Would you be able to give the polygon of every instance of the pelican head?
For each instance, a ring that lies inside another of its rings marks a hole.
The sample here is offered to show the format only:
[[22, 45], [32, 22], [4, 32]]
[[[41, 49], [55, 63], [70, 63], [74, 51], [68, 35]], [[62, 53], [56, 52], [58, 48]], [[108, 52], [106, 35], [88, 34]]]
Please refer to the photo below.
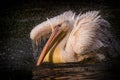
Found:
[[31, 37], [33, 44], [33, 48], [35, 52], [36, 46], [37, 48], [40, 42], [41, 42], [41, 38], [44, 37], [46, 37], [46, 35], [51, 34], [42, 51], [39, 58], [38, 59], [37, 65], [40, 65], [44, 59], [44, 58], [49, 51], [49, 50], [54, 48], [51, 48], [60, 42], [58, 41], [61, 41], [68, 33], [69, 32], [72, 30], [74, 21], [75, 13], [74, 13], [71, 11], [67, 11], [62, 14], [53, 18], [49, 19], [47, 17], [47, 21], [44, 22], [38, 25], [34, 28], [32, 30], [30, 34], [30, 39]]
[[44, 47], [40, 56], [38, 60], [37, 65], [40, 65], [44, 59], [45, 55], [49, 52], [50, 49], [54, 49], [52, 47], [59, 43], [61, 39], [63, 39], [66, 35], [67, 33], [71, 31], [73, 26], [69, 21], [67, 21], [63, 22], [63, 23], [58, 25], [54, 27], [53, 31], [48, 40]]

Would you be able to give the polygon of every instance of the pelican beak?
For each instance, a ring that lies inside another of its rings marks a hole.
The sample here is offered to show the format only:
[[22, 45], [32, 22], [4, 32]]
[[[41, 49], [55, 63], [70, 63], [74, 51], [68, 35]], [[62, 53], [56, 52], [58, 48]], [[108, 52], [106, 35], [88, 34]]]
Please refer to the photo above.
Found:
[[39, 59], [38, 57], [38, 61], [36, 65], [39, 66], [43, 61], [45, 57], [49, 50], [53, 47], [56, 42], [58, 42], [59, 39], [60, 41], [61, 37], [62, 39], [64, 35], [61, 33], [63, 33], [59, 26], [56, 26], [50, 37], [44, 47], [41, 53]]

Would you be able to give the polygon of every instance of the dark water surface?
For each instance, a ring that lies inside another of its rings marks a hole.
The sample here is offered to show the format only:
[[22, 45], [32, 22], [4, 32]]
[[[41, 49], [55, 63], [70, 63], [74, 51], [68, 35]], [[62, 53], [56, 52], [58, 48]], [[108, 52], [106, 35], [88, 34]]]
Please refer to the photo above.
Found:
[[30, 0], [26, 0], [16, 1], [12, 0], [12, 1], [8, 0], [7, 4], [5, 1], [4, 1], [0, 8], [1, 8], [0, 19], [0, 37], [1, 35], [0, 44], [0, 68], [1, 78], [0, 80], [51, 80], [120, 80], [120, 60], [119, 58], [105, 62], [103, 62], [95, 64], [86, 64], [78, 63], [58, 64], [54, 64], [56, 65], [45, 63], [47, 64], [43, 64], [39, 67], [36, 67], [35, 64], [33, 57], [33, 52], [30, 37], [29, 39], [29, 34], [32, 28], [36, 25], [46, 20], [46, 18], [50, 18], [62, 13], [67, 10], [71, 10], [77, 12], [77, 15], [79, 12], [83, 12], [91, 10], [100, 10], [103, 17], [110, 22], [112, 26], [110, 30], [118, 41], [119, 43], [120, 37], [120, 13], [119, 2], [116, 2], [108, 0], [100, 0], [95, 2], [95, 0], [92, 1], [88, 0], [80, 0], [82, 1], [76, 0], [78, 1], [70, 0], [63, 0], [65, 1], [60, 0], [52, 2], [51, 0], [45, 1], [47, 0], [38, 1], [40, 0], [33, 0], [35, 1]]
[[34, 69], [33, 70], [33, 78], [31, 79], [36, 80], [40, 79], [45, 80], [119, 80], [120, 78], [119, 73], [120, 75], [119, 68], [120, 67], [119, 62], [116, 62], [116, 60], [112, 61], [112, 62], [110, 61], [102, 63], [92, 64], [94, 65], [90, 64], [86, 64], [76, 63], [60, 64], [52, 65], [54, 64], [45, 64], [41, 65], [42, 66]]

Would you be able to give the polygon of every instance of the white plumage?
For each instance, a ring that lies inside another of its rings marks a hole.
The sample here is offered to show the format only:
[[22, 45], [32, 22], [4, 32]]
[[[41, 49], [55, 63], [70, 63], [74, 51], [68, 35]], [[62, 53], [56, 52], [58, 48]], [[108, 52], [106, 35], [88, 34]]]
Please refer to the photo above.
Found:
[[[41, 38], [41, 36], [45, 36], [43, 35], [50, 33], [51, 32], [51, 28], [50, 25], [49, 20], [51, 22], [51, 23], [53, 26], [54, 27], [58, 25], [63, 23], [63, 22], [68, 20], [69, 21], [74, 20], [73, 16], [74, 18], [74, 13], [71, 11], [67, 11], [62, 14], [52, 18], [46, 21], [41, 23], [42, 24], [39, 24], [35, 27], [33, 28], [30, 34], [30, 38], [33, 40]], [[44, 30], [43, 31], [43, 29], [44, 29]], [[47, 32], [44, 32], [45, 31]]]
[[[64, 38], [62, 38], [62, 39], [57, 46], [61, 47], [60, 48], [60, 52], [61, 52], [60, 56], [62, 57], [63, 62], [73, 62], [82, 61], [85, 57], [85, 59], [91, 57], [91, 55], [99, 61], [106, 60], [110, 58], [112, 58], [119, 55], [119, 50], [117, 49], [118, 45], [117, 45], [115, 40], [113, 38], [108, 29], [111, 27], [110, 23], [101, 17], [101, 15], [99, 15], [99, 11], [89, 11], [85, 13], [77, 15], [71, 11], [67, 11], [62, 14], [53, 18], [49, 19], [50, 22], [46, 21], [38, 25], [34, 28], [32, 30], [30, 34], [30, 37], [37, 45], [42, 36], [44, 37], [53, 31], [50, 26], [51, 26], [52, 23], [53, 28], [54, 28], [59, 25], [64, 28], [60, 28], [61, 30], [63, 29], [67, 32]], [[51, 24], [50, 23], [51, 21]]]

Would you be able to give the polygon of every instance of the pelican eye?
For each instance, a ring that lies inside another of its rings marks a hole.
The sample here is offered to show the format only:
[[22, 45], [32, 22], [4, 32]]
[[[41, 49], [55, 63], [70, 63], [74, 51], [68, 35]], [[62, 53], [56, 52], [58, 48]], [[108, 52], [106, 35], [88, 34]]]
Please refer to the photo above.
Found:
[[61, 24], [58, 25], [53, 28], [59, 27], [60, 28], [61, 28]]
[[61, 27], [61, 24], [59, 24], [58, 27]]

